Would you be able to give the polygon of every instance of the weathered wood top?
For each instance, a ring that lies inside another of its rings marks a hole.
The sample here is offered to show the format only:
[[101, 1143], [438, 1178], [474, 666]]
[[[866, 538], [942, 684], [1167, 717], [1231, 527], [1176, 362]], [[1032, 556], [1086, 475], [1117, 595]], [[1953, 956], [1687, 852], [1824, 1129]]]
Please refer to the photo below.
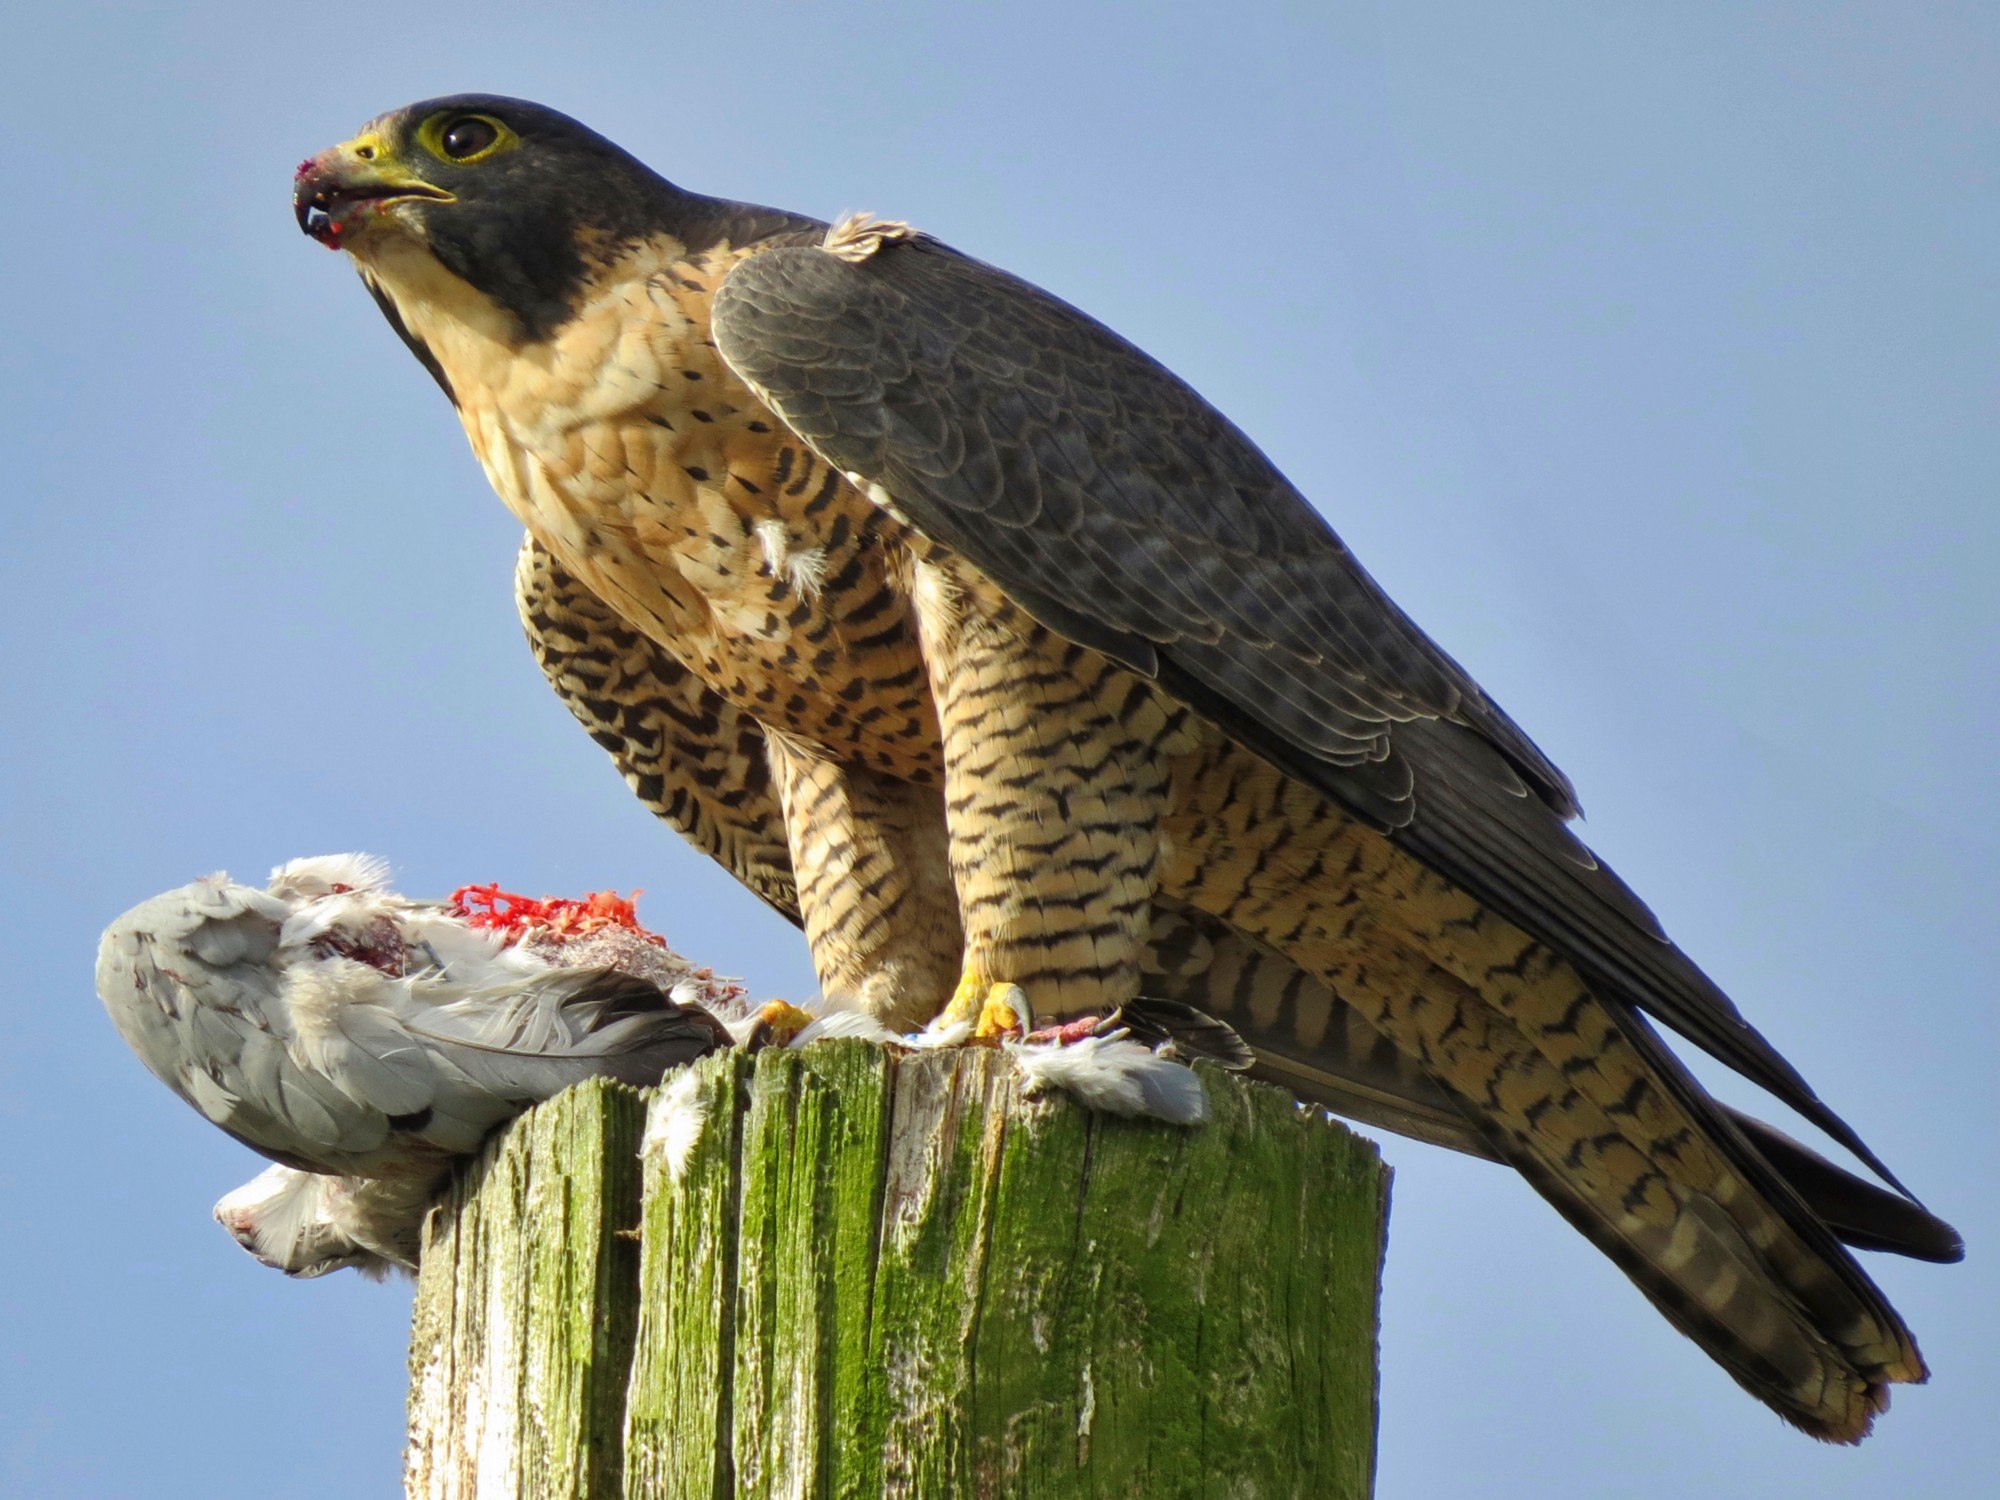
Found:
[[1372, 1146], [1272, 1088], [1206, 1070], [1213, 1120], [1197, 1130], [1091, 1115], [1066, 1099], [1024, 1100], [1006, 1057], [984, 1049], [898, 1056], [864, 1043], [822, 1043], [798, 1052], [724, 1053], [699, 1063], [679, 1123], [702, 1125], [683, 1161], [635, 1155], [647, 1104], [618, 1085], [588, 1085], [537, 1109], [489, 1145], [430, 1222], [413, 1328], [408, 1492], [423, 1497], [1033, 1496], [1367, 1496], [1374, 1458], [1376, 1310], [1388, 1177]]

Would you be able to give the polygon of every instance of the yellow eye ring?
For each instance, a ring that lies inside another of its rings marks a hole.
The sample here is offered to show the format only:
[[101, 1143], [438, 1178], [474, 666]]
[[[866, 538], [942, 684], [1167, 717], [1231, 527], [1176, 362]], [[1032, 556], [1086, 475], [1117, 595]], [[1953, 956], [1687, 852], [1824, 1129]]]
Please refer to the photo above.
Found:
[[431, 154], [455, 165], [474, 164], [519, 144], [519, 137], [505, 123], [489, 115], [455, 112], [445, 112], [430, 117], [419, 127], [418, 140]]

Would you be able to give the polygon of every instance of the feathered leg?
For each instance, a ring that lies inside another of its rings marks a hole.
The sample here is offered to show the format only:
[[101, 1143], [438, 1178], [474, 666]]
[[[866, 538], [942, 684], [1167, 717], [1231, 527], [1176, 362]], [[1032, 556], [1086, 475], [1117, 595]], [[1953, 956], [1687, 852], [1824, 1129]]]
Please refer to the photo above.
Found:
[[830, 1000], [853, 1003], [893, 1028], [912, 1029], [928, 1020], [959, 974], [962, 940], [947, 854], [939, 789], [900, 781], [863, 768], [833, 763], [773, 734], [768, 737], [770, 766], [796, 873], [798, 901], [820, 985]]
[[1018, 985], [1037, 1016], [1062, 1017], [1113, 1010], [1136, 995], [1157, 877], [1171, 756], [1195, 743], [1190, 713], [1096, 655], [1051, 635], [970, 569], [936, 554], [915, 566], [912, 582], [923, 646], [944, 737], [950, 858], [965, 935], [964, 974], [952, 1010], [969, 1020]]

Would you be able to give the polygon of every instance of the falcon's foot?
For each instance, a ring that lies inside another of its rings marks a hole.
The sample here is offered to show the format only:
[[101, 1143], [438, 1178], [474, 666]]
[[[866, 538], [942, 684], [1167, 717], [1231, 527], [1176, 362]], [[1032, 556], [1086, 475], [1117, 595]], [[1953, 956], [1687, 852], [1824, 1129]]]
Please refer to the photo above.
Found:
[[[1191, 1069], [1134, 1037], [1130, 1005], [1108, 1016], [1084, 1016], [1037, 1030], [1026, 994], [1018, 984], [991, 982], [982, 973], [966, 973], [947, 1007], [921, 1032], [902, 1041], [916, 1049], [998, 1044], [1019, 1069], [1027, 1095], [1055, 1090], [1068, 1093], [1089, 1109], [1112, 1114], [1152, 1118], [1182, 1125], [1201, 1124], [1207, 1117], [1207, 1103], [1200, 1079]], [[1169, 1041], [1169, 1031], [1155, 1026], [1146, 1040]]]
[[1033, 1028], [1032, 1008], [1022, 987], [1008, 982], [995, 982], [975, 971], [964, 974], [950, 1002], [913, 1040], [918, 1046], [994, 1045], [1007, 1038], [1026, 1036]]
[[741, 1039], [741, 1044], [746, 1051], [755, 1052], [769, 1046], [786, 1047], [817, 1019], [805, 1010], [781, 1000], [773, 1000], [760, 1007], [751, 1020]]

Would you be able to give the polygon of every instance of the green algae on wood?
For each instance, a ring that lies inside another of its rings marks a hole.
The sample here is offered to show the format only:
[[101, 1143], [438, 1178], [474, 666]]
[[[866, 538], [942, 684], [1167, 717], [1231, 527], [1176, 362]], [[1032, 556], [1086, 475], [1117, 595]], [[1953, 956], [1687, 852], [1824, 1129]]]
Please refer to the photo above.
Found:
[[643, 1106], [636, 1090], [598, 1080], [531, 1112], [494, 1140], [456, 1181], [426, 1226], [411, 1340], [410, 1432], [406, 1456], [406, 1492], [417, 1497], [534, 1497], [538, 1500], [607, 1500], [622, 1493], [621, 1440], [637, 1295], [639, 1184], [636, 1155]]
[[[862, 1042], [705, 1058], [689, 1083], [701, 1128], [679, 1169], [654, 1159], [636, 1169], [644, 1204], [585, 1187], [571, 1197], [626, 1205], [609, 1234], [584, 1239], [637, 1251], [636, 1277], [598, 1279], [623, 1297], [589, 1339], [529, 1338], [549, 1359], [626, 1349], [630, 1374], [618, 1414], [584, 1398], [592, 1441], [576, 1447], [634, 1497], [973, 1497], [1368, 1496], [1375, 1427], [1375, 1318], [1388, 1177], [1370, 1145], [1276, 1089], [1204, 1069], [1213, 1119], [1196, 1130], [1091, 1115], [1065, 1098], [1024, 1099], [1007, 1058], [983, 1049], [895, 1055]], [[483, 1213], [484, 1198], [557, 1177], [529, 1149], [520, 1168], [507, 1167], [516, 1137], [552, 1128], [524, 1123], [493, 1145], [432, 1230], [419, 1302], [412, 1371], [456, 1369], [416, 1355], [441, 1343], [437, 1309], [475, 1308], [451, 1327], [516, 1340], [514, 1315], [485, 1312], [503, 1293], [533, 1297], [532, 1322], [549, 1279], [523, 1279], [506, 1254], [467, 1254], [501, 1231], [546, 1241], [564, 1218]], [[617, 1488], [415, 1490], [413, 1494], [602, 1494]], [[453, 1359], [476, 1375], [506, 1360], [454, 1347]], [[546, 1311], [567, 1321], [584, 1314], [576, 1296], [546, 1300]], [[595, 1253], [555, 1258], [568, 1267], [600, 1265]], [[580, 1107], [565, 1095], [528, 1119]], [[454, 1284], [467, 1275], [491, 1282], [475, 1295]], [[637, 1244], [615, 1233], [637, 1221]]]

